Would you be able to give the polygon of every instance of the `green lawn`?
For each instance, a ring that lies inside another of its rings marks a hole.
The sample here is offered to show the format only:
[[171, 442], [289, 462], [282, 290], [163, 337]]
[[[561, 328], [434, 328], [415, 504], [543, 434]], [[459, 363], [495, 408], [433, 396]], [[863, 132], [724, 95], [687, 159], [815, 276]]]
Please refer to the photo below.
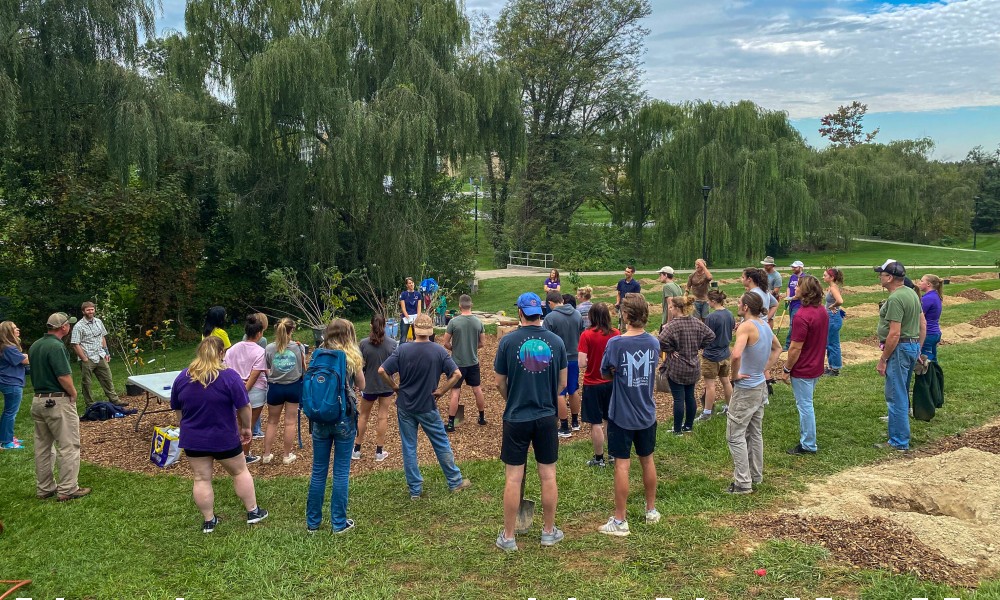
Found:
[[[538, 547], [540, 517], [531, 533], [520, 537], [521, 552], [507, 556], [492, 547], [501, 519], [502, 465], [497, 460], [465, 462], [460, 465], [475, 487], [460, 496], [447, 493], [439, 468], [425, 468], [429, 496], [425, 502], [410, 502], [401, 472], [385, 472], [353, 478], [349, 512], [359, 527], [345, 536], [306, 535], [304, 524], [306, 478], [282, 478], [257, 481], [258, 499], [272, 516], [256, 528], [240, 523], [241, 510], [228, 477], [216, 481], [216, 505], [224, 521], [211, 537], [200, 533], [200, 517], [190, 497], [191, 481], [171, 475], [147, 476], [84, 464], [80, 481], [96, 489], [90, 497], [65, 504], [35, 501], [31, 450], [0, 453], [0, 515], [5, 523], [1, 575], [6, 579], [32, 578], [35, 582], [19, 595], [40, 598], [215, 598], [239, 596], [267, 598], [475, 598], [696, 598], [859, 597], [890, 600], [917, 597], [1000, 598], [1000, 578], [985, 582], [976, 593], [878, 571], [856, 571], [831, 561], [823, 548], [788, 542], [767, 542], [755, 547], [726, 524], [729, 515], [786, 507], [810, 481], [885, 457], [869, 446], [885, 434], [878, 417], [886, 411], [879, 382], [871, 365], [847, 367], [839, 379], [822, 379], [816, 390], [820, 453], [809, 458], [790, 457], [782, 451], [797, 441], [797, 415], [789, 390], [780, 386], [765, 419], [765, 483], [754, 496], [731, 497], [721, 493], [732, 472], [721, 419], [712, 420], [684, 438], [674, 438], [662, 426], [655, 458], [659, 474], [658, 507], [666, 518], [657, 526], [642, 525], [639, 474], [634, 469], [629, 508], [633, 533], [628, 539], [609, 539], [595, 531], [612, 510], [612, 471], [586, 468], [590, 442], [581, 440], [561, 448], [558, 476], [560, 495], [557, 522], [567, 533], [566, 541], [554, 548]], [[941, 360], [948, 377], [948, 404], [931, 423], [914, 422], [913, 443], [917, 447], [993, 419], [1000, 411], [992, 393], [1000, 382], [995, 366], [1000, 338], [974, 344], [943, 347]], [[993, 302], [945, 309], [946, 322], [964, 312], [984, 312]], [[30, 416], [26, 404], [18, 415], [16, 433], [30, 439]], [[191, 345], [174, 349], [171, 368], [183, 367]], [[845, 338], [866, 324], [860, 319], [845, 324]], [[526, 495], [538, 498], [537, 477], [530, 477]], [[752, 569], [767, 567], [767, 578], [757, 578]]]

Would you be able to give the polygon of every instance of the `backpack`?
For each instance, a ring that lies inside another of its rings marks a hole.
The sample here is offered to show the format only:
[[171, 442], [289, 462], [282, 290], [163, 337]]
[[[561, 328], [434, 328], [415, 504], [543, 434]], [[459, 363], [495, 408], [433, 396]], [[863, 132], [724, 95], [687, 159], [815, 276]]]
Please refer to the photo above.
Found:
[[432, 294], [438, 291], [439, 286], [435, 279], [431, 278], [426, 279], [422, 280], [419, 286], [420, 291], [428, 294]]
[[357, 416], [356, 402], [347, 381], [346, 354], [341, 350], [319, 348], [314, 351], [308, 368], [303, 379], [303, 388], [300, 409], [311, 422], [335, 424]]

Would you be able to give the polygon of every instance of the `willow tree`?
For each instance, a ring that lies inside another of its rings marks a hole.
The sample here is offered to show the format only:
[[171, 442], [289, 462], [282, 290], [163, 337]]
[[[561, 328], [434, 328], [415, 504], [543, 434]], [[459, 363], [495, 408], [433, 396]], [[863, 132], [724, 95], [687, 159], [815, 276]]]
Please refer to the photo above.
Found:
[[234, 3], [221, 0], [191, 0], [186, 9], [186, 22], [191, 51], [212, 82], [231, 98], [233, 137], [248, 156], [248, 168], [232, 206], [232, 225], [239, 255], [271, 266], [338, 265], [345, 269], [364, 265], [390, 276], [418, 273], [423, 261], [434, 271], [464, 269], [469, 264], [461, 236], [427, 235], [428, 222], [459, 226], [453, 217], [461, 202], [452, 194], [444, 193], [440, 177], [444, 161], [470, 151], [475, 141], [476, 107], [473, 97], [461, 87], [458, 53], [468, 36], [468, 23], [455, 1], [387, 0], [316, 0]]
[[816, 209], [806, 184], [807, 152], [800, 136], [782, 112], [767, 111], [748, 101], [727, 105], [700, 103], [682, 105], [682, 118], [649, 119], [645, 136], [655, 141], [655, 146], [643, 155], [637, 188], [651, 200], [657, 251], [670, 262], [690, 262], [701, 254], [702, 236], [703, 184], [712, 187], [708, 203], [708, 256], [711, 262], [739, 263], [753, 260], [775, 244], [786, 244], [802, 235], [809, 217]]

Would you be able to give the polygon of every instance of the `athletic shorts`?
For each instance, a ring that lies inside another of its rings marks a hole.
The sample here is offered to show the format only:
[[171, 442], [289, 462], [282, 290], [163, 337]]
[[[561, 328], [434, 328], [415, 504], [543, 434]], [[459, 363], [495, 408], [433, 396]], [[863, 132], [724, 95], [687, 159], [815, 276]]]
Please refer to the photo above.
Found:
[[730, 374], [730, 359], [726, 359], [722, 361], [716, 362], [707, 360], [703, 357], [701, 359], [701, 372], [704, 379], [710, 379], [727, 378]]
[[477, 364], [465, 367], [459, 367], [461, 378], [455, 387], [460, 387], [463, 383], [471, 387], [477, 387], [481, 386], [481, 373], [480, 364]]
[[613, 388], [613, 382], [610, 381], [605, 383], [594, 385], [584, 384], [582, 395], [581, 418], [583, 422], [595, 425], [599, 425], [604, 421], [608, 420], [608, 416], [609, 406]]
[[222, 451], [204, 451], [184, 449], [185, 455], [190, 458], [210, 457], [216, 460], [223, 460], [235, 457], [244, 453], [242, 445], [240, 445], [230, 450]]
[[565, 389], [560, 392], [560, 395], [570, 395], [576, 393], [579, 388], [579, 365], [577, 360], [569, 360], [567, 367], [567, 385]]
[[361, 393], [363, 399], [372, 402], [376, 401], [380, 398], [384, 398], [391, 397], [394, 393], [390, 391], [390, 392], [370, 394], [371, 393]]
[[302, 392], [302, 381], [300, 380], [294, 383], [286, 384], [269, 383], [267, 394], [267, 404], [270, 406], [280, 406], [286, 403], [300, 403]]
[[533, 447], [536, 461], [540, 464], [553, 464], [557, 462], [558, 454], [557, 417], [553, 415], [531, 421], [519, 422], [503, 421], [502, 445], [500, 457], [502, 462], [510, 466], [524, 465], [527, 460], [529, 444]]
[[266, 404], [267, 396], [267, 389], [263, 389], [254, 387], [248, 393], [250, 405], [252, 409], [261, 408]]
[[631, 449], [634, 444], [636, 456], [643, 457], [651, 455], [655, 451], [656, 435], [656, 423], [643, 430], [631, 430], [623, 429], [610, 420], [607, 426], [608, 454], [617, 459], [629, 459]]

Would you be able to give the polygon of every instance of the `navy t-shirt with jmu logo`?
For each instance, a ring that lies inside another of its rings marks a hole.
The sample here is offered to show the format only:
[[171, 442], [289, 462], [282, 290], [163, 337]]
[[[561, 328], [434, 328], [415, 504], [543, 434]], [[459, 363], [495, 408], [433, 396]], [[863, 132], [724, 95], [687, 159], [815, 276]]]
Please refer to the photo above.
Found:
[[507, 376], [507, 401], [502, 420], [510, 422], [522, 422], [531, 421], [556, 414], [559, 390], [559, 371], [567, 368], [568, 362], [565, 345], [559, 336], [539, 326], [522, 326], [518, 329], [505, 335], [500, 341], [494, 363], [495, 373]]

